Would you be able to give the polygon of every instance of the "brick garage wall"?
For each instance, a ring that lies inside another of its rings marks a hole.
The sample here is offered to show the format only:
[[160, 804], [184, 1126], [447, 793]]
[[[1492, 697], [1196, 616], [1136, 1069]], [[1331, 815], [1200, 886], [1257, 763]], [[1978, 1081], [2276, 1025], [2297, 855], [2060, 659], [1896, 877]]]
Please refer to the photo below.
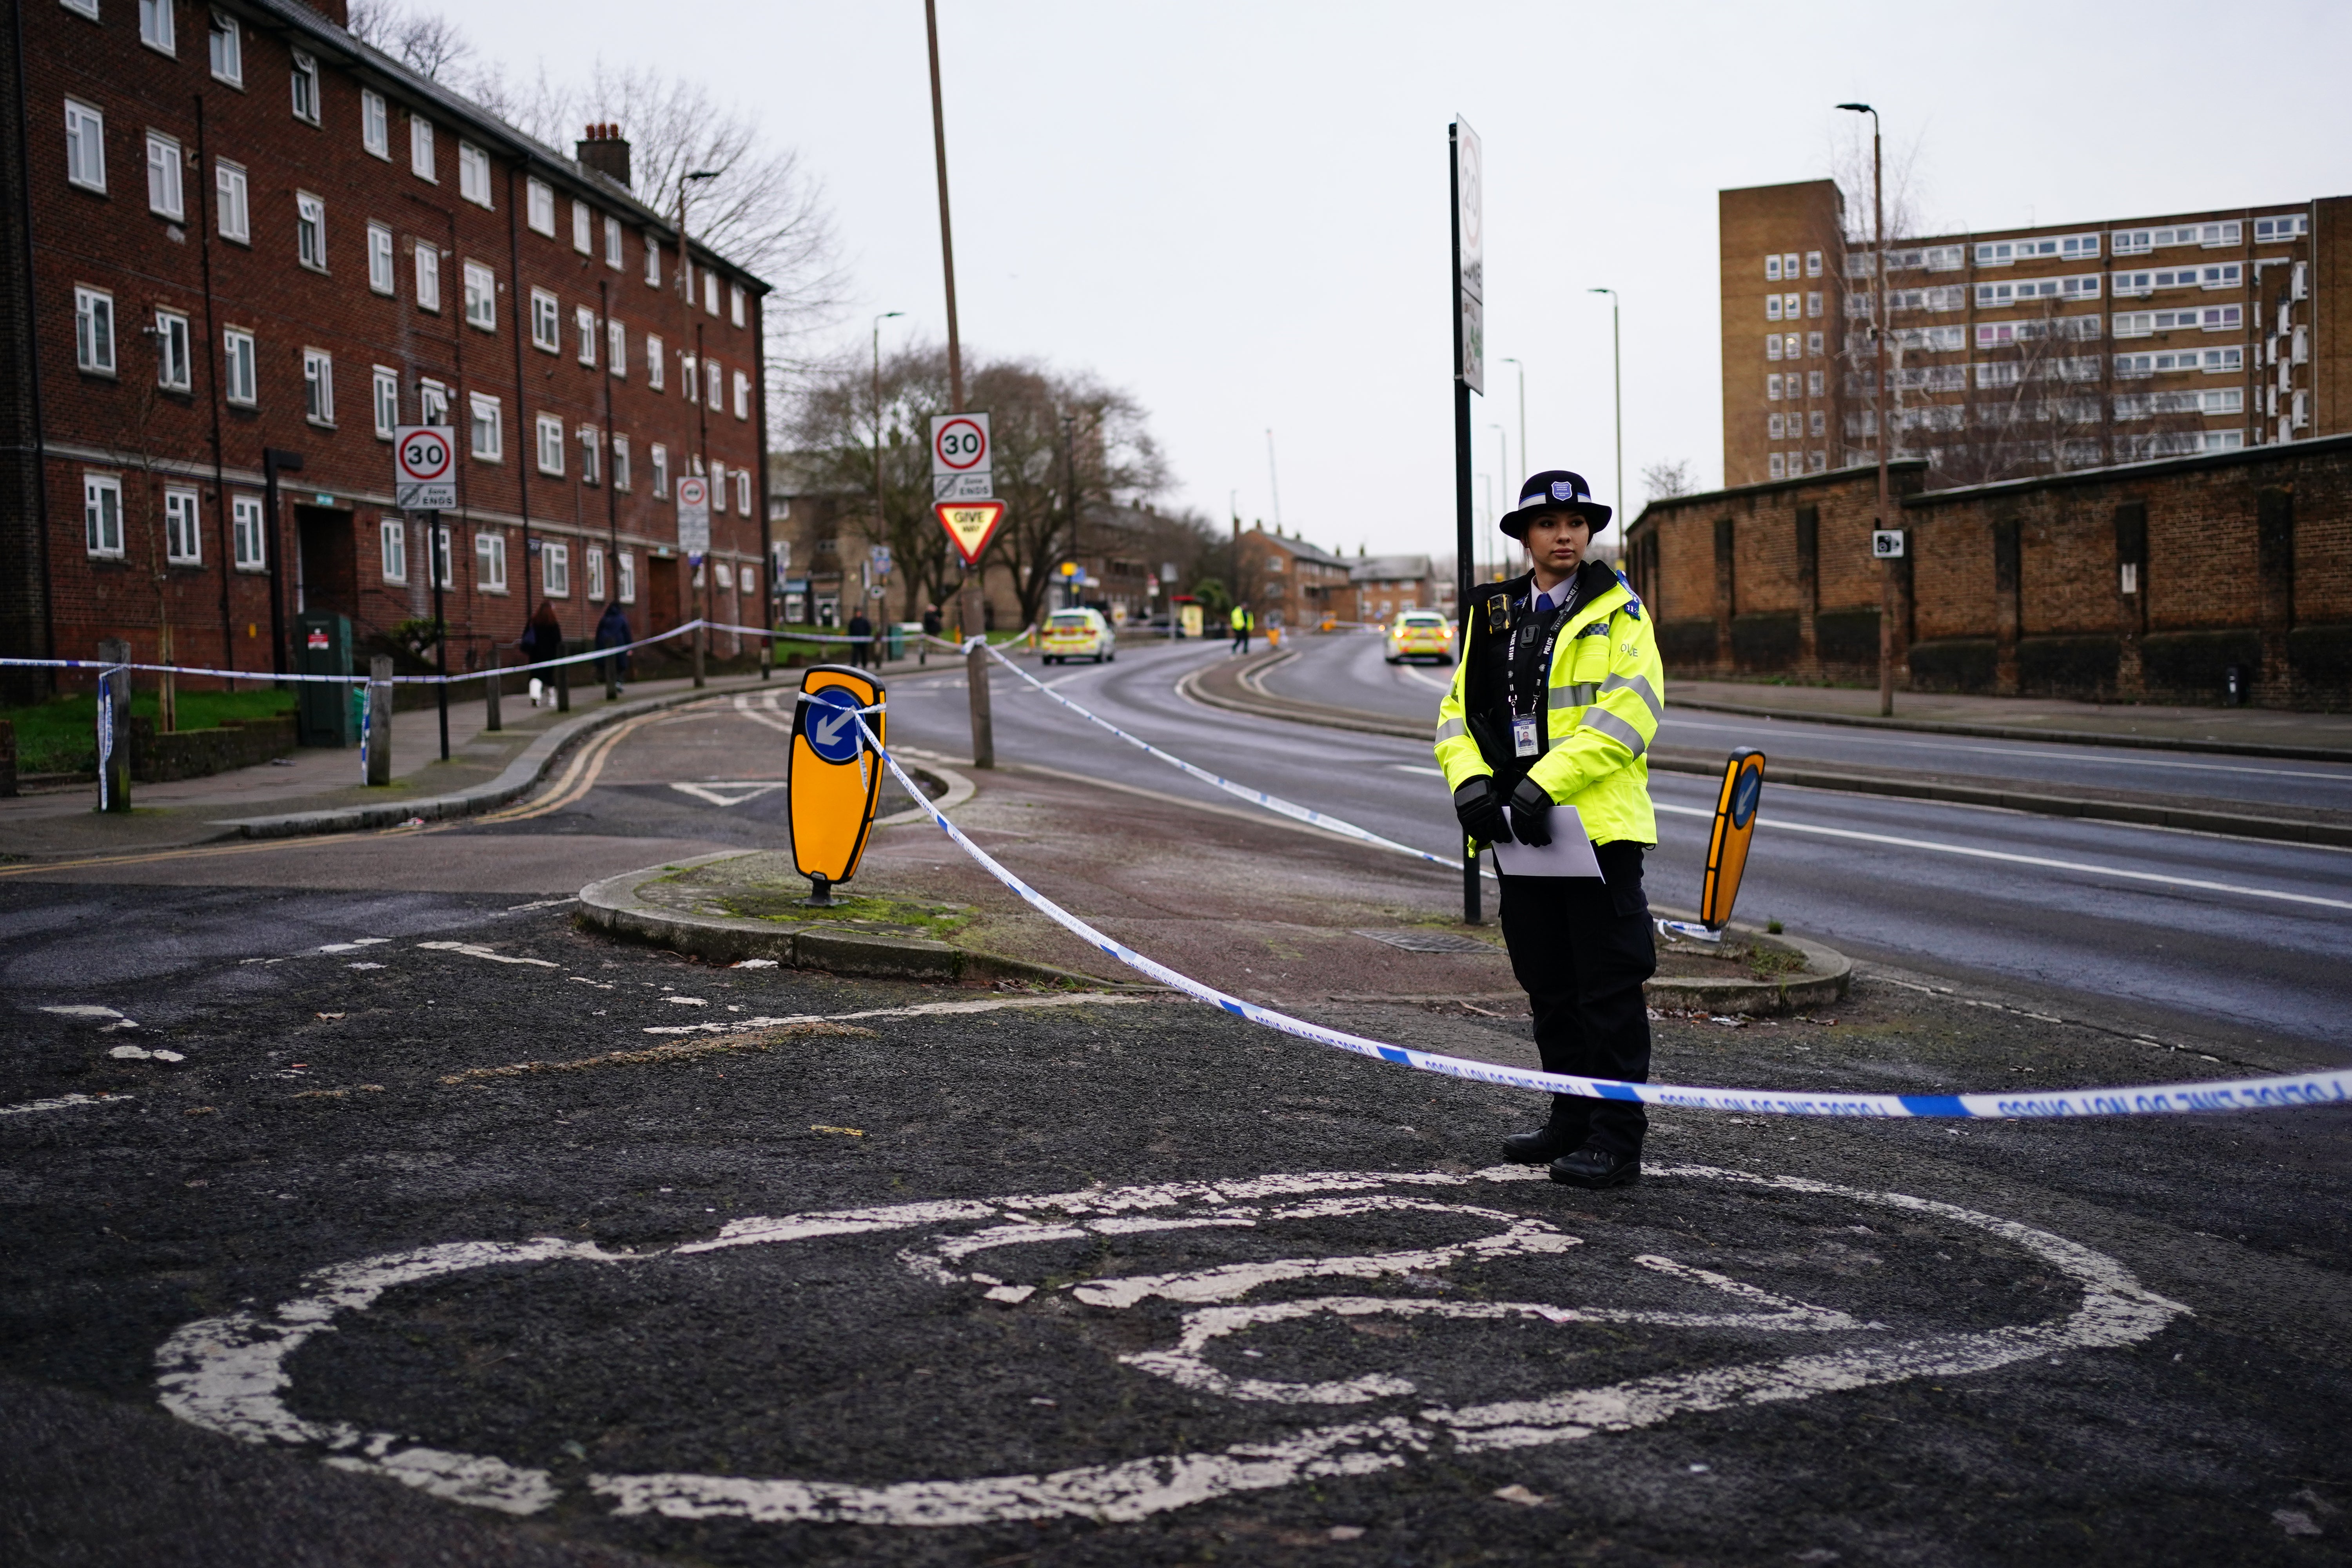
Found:
[[[1909, 551], [1898, 577], [1897, 682], [1915, 689], [2217, 704], [2226, 700], [2228, 670], [2240, 670], [2246, 700], [2278, 707], [2352, 709], [2352, 437], [2337, 437], [1947, 491], [1918, 491], [1921, 465], [1896, 465], [1893, 471]], [[1879, 570], [1867, 552], [1875, 497], [1875, 471], [1857, 468], [1796, 481], [1654, 501], [1628, 531], [1628, 551], [1655, 579], [1647, 585], [1671, 674], [1858, 681], [1874, 678]], [[2124, 592], [2125, 566], [2136, 568], [2136, 591]]]

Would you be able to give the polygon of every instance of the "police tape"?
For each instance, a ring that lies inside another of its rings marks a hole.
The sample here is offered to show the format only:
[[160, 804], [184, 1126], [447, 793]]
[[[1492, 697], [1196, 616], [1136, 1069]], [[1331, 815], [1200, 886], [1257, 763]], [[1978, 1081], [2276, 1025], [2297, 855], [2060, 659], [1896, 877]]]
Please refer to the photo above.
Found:
[[1022, 900], [1099, 952], [1171, 988], [1248, 1022], [1301, 1039], [1394, 1065], [1454, 1078], [1544, 1092], [1689, 1110], [1849, 1118], [2017, 1120], [2091, 1116], [2173, 1114], [2306, 1107], [2352, 1101], [2352, 1070], [2254, 1079], [2045, 1091], [2018, 1094], [1852, 1095], [1639, 1083], [1528, 1070], [1412, 1049], [1327, 1027], [1248, 1002], [1187, 976], [1124, 945], [1051, 901], [979, 847], [929, 799], [860, 719], [860, 736], [953, 842]]
[[[0, 658], [0, 667], [43, 668], [107, 671], [114, 669], [211, 677], [275, 683], [285, 682], [364, 686], [373, 682], [368, 675], [322, 675], [99, 660]], [[645, 638], [519, 666], [506, 666], [449, 675], [397, 676], [387, 678], [392, 684], [451, 685], [499, 676], [526, 675], [538, 670], [602, 659], [674, 638], [714, 623], [698, 620]]]
[[[992, 647], [987, 651], [1010, 671], [1072, 711], [1146, 753], [1226, 793], [1278, 814], [1367, 845], [1398, 853], [1454, 871], [1463, 864], [1459, 858], [1450, 859], [1380, 836], [1355, 825], [1246, 785], [1230, 781], [1164, 751], [1099, 717], [1018, 667]], [[1490, 878], [1496, 875], [1481, 863], [1481, 874]]]

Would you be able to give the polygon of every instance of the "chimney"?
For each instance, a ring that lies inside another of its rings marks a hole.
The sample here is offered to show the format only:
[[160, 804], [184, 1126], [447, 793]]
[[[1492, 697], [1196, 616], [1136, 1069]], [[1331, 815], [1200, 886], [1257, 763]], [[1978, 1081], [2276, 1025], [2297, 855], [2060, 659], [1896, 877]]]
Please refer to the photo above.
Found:
[[575, 154], [579, 163], [586, 168], [604, 174], [625, 188], [632, 186], [631, 144], [621, 136], [617, 123], [599, 122], [586, 125], [584, 137], [575, 143]]

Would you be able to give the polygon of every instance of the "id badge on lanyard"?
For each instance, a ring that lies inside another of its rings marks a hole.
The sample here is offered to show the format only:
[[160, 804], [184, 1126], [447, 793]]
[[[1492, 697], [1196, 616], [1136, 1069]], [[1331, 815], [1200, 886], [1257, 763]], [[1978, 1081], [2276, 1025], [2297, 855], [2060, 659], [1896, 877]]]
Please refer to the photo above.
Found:
[[1536, 719], [1532, 717], [1515, 718], [1512, 726], [1514, 753], [1517, 758], [1529, 758], [1538, 755], [1539, 743]]

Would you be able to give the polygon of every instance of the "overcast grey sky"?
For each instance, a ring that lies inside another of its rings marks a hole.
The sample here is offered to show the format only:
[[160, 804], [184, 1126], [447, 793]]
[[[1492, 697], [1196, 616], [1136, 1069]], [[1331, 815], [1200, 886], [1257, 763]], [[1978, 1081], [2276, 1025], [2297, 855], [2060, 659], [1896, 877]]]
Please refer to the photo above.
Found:
[[[1943, 229], [2108, 219], [2352, 193], [2346, 93], [2332, 75], [2352, 53], [2352, 6], [2024, 3], [1889, 5], [1076, 4], [1030, 0], [942, 0], [940, 25], [962, 331], [967, 348], [1090, 368], [1140, 398], [1172, 464], [1177, 502], [1273, 521], [1265, 430], [1276, 432], [1283, 522], [1331, 547], [1450, 552], [1452, 536], [1446, 124], [1465, 116], [1486, 142], [1489, 396], [1473, 401], [1479, 471], [1500, 471], [1494, 423], [1509, 432], [1507, 492], [1529, 466], [1578, 468], [1606, 500], [1612, 489], [1608, 304], [1592, 285], [1622, 292], [1626, 483], [1638, 508], [1643, 465], [1679, 457], [1706, 487], [1720, 480], [1716, 192], [1827, 174], [1841, 100], [1875, 102], [1893, 153], [1916, 147], [1927, 216]], [[757, 112], [826, 184], [852, 285], [836, 338], [863, 351], [874, 312], [908, 311], [883, 330], [944, 336], [921, 0], [728, 5], [704, 0], [482, 0], [455, 15], [489, 58], [583, 78], [597, 55], [698, 76]], [[1529, 465], [1518, 452], [1517, 385], [1502, 355], [1526, 361]]]

